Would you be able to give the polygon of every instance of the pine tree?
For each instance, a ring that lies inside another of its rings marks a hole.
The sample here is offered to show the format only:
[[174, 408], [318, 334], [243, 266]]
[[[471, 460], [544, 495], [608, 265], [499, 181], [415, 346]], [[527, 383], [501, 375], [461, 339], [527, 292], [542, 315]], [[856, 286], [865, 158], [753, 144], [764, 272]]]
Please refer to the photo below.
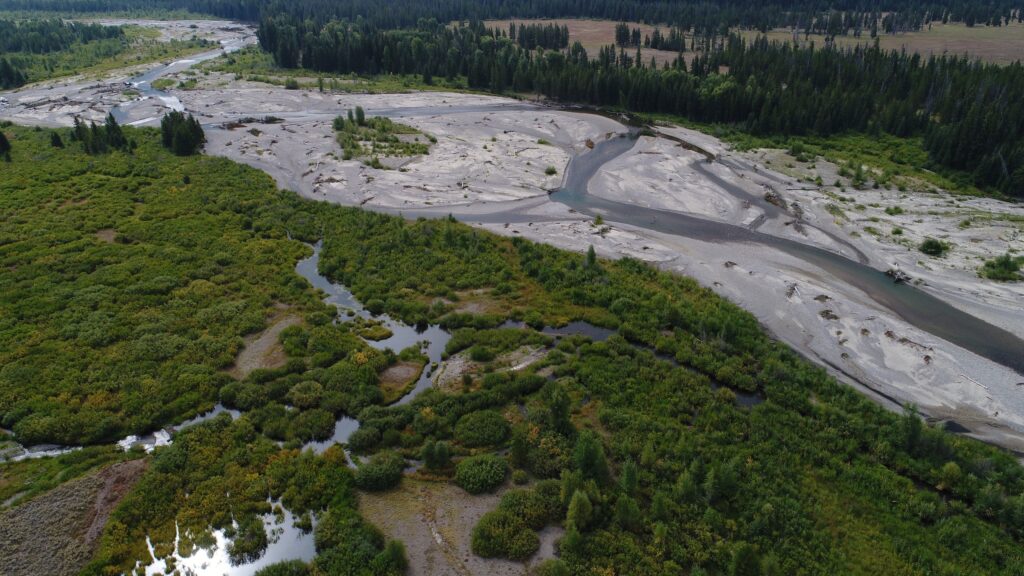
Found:
[[566, 524], [567, 528], [574, 528], [582, 532], [587, 529], [592, 519], [593, 509], [592, 503], [586, 493], [581, 490], [574, 491], [574, 493], [570, 502], [566, 518]]
[[631, 460], [627, 460], [623, 466], [620, 481], [620, 487], [624, 493], [630, 496], [636, 496], [638, 485], [638, 470], [636, 464]]
[[8, 139], [4, 133], [0, 130], [0, 154], [4, 159], [5, 161], [10, 162], [11, 160], [11, 151], [12, 147]]
[[593, 245], [590, 245], [587, 252], [586, 261], [586, 268], [593, 268], [596, 264], [597, 261], [596, 252]]
[[576, 468], [582, 472], [584, 478], [595, 480], [599, 484], [606, 484], [609, 478], [609, 471], [604, 449], [598, 436], [590, 430], [584, 430], [579, 436], [573, 454], [573, 462]]

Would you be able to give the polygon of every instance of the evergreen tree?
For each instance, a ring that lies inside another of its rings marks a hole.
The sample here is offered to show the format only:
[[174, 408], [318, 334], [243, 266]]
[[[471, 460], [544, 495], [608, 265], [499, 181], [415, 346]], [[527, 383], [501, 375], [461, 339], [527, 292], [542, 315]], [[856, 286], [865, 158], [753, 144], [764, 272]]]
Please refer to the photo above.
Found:
[[205, 135], [199, 121], [190, 114], [186, 117], [183, 112], [173, 111], [164, 116], [161, 120], [161, 140], [164, 146], [172, 151], [175, 155], [184, 156], [196, 154], [205, 142]]
[[627, 495], [635, 497], [638, 489], [638, 470], [636, 465], [632, 460], [628, 460], [623, 465], [620, 480], [620, 488]]
[[745, 542], [741, 542], [735, 550], [729, 569], [730, 576], [761, 576], [761, 571], [760, 562], [756, 552], [752, 546]]
[[603, 447], [599, 437], [592, 430], [584, 430], [579, 435], [573, 454], [573, 462], [576, 468], [582, 472], [584, 478], [594, 480], [600, 484], [606, 484], [609, 478], [608, 466]]
[[0, 156], [2, 156], [6, 162], [11, 162], [11, 155], [10, 155], [12, 147], [8, 139], [1, 129], [0, 132]]
[[568, 508], [566, 519], [566, 523], [567, 529], [575, 529], [581, 531], [585, 531], [588, 527], [592, 519], [593, 511], [592, 503], [586, 493], [581, 490], [576, 490], [573, 495]]

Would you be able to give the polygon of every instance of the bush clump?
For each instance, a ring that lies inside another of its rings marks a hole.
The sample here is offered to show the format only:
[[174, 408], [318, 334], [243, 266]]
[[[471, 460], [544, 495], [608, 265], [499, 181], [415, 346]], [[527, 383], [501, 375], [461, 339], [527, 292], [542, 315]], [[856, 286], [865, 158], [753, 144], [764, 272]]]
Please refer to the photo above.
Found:
[[1024, 263], [1024, 257], [1014, 257], [1008, 253], [985, 262], [980, 272], [982, 277], [992, 280], [1008, 282], [1009, 281], [1017, 281], [1022, 279], [1020, 272], [1021, 268]]
[[509, 435], [510, 427], [502, 415], [493, 411], [478, 411], [466, 415], [459, 419], [455, 428], [455, 438], [458, 442], [467, 447], [475, 447], [496, 445], [504, 441]]
[[456, 467], [455, 483], [471, 494], [479, 494], [493, 491], [504, 482], [507, 472], [507, 465], [504, 459], [492, 455], [486, 454], [467, 458], [459, 462]]
[[944, 255], [949, 249], [949, 245], [934, 238], [927, 238], [920, 244], [919, 249], [921, 252], [927, 255], [936, 257]]
[[520, 489], [510, 490], [504, 494], [497, 509], [507, 512], [515, 517], [521, 519], [530, 529], [539, 530], [550, 524], [556, 523], [562, 519], [562, 506], [560, 494], [561, 487], [558, 480], [545, 480], [538, 483], [534, 489]]
[[489, 512], [483, 516], [473, 530], [471, 543], [472, 551], [479, 556], [487, 558], [499, 557], [514, 560], [523, 560], [534, 554], [539, 548], [539, 539], [536, 533], [527, 526], [521, 519], [506, 511], [500, 509]]
[[398, 454], [390, 451], [380, 453], [372, 457], [370, 461], [360, 466], [356, 471], [355, 480], [357, 486], [361, 489], [369, 491], [380, 491], [389, 489], [397, 486], [401, 479], [405, 464], [405, 460]]

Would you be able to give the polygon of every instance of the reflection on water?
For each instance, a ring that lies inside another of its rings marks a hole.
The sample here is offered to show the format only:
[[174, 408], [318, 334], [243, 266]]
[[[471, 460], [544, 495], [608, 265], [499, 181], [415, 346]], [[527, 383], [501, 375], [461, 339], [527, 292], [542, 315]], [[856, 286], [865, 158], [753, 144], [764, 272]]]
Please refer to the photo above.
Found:
[[[222, 528], [212, 532], [216, 544], [209, 548], [196, 548], [187, 556], [182, 555], [180, 549], [180, 534], [176, 533], [173, 553], [167, 558], [157, 558], [152, 543], [147, 536], [147, 544], [153, 562], [145, 567], [137, 566], [133, 573], [148, 576], [164, 575], [169, 571], [169, 559], [180, 574], [195, 576], [251, 576], [261, 569], [273, 564], [287, 560], [311, 561], [316, 554], [313, 530], [305, 532], [294, 526], [297, 518], [292, 512], [282, 507], [283, 514], [280, 520], [273, 512], [261, 516], [268, 538], [268, 545], [261, 557], [253, 562], [233, 565], [227, 550], [230, 542]], [[279, 505], [272, 502], [273, 507]], [[315, 515], [313, 521], [315, 527]]]
[[[159, 446], [165, 446], [172, 444], [172, 434], [189, 427], [212, 419], [222, 413], [229, 413], [234, 420], [241, 414], [239, 410], [229, 409], [218, 403], [213, 409], [176, 425], [142, 436], [129, 435], [114, 444], [125, 451], [138, 447], [149, 453]], [[15, 462], [28, 459], [58, 456], [82, 449], [78, 446], [65, 446], [49, 444], [42, 444], [29, 447], [17, 446], [12, 455], [0, 456], [0, 462], [7, 461]]]
[[[616, 333], [616, 330], [597, 326], [584, 321], [573, 321], [561, 327], [545, 326], [540, 333], [557, 338], [565, 336], [585, 336], [596, 342], [601, 342], [606, 340], [611, 336]], [[511, 320], [507, 320], [498, 328], [513, 329], [527, 329], [528, 327], [523, 321]]]
[[198, 415], [179, 424], [165, 429], [158, 430], [150, 434], [143, 436], [130, 435], [116, 443], [120, 448], [126, 451], [139, 446], [148, 453], [152, 452], [156, 447], [170, 445], [172, 441], [172, 434], [198, 424], [211, 420], [222, 413], [228, 413], [234, 420], [242, 414], [239, 410], [229, 409], [218, 403], [213, 409], [205, 413]]
[[450, 333], [437, 325], [429, 325], [424, 331], [383, 314], [375, 316], [364, 307], [344, 285], [333, 283], [319, 272], [318, 266], [323, 242], [319, 240], [313, 247], [313, 255], [299, 262], [296, 267], [297, 273], [307, 279], [312, 285], [325, 293], [324, 302], [337, 306], [342, 313], [350, 311], [358, 317], [377, 320], [391, 331], [392, 335], [385, 339], [377, 341], [366, 341], [369, 345], [380, 350], [389, 349], [398, 352], [411, 346], [419, 347], [421, 353], [428, 358], [428, 366], [421, 375], [414, 388], [397, 403], [402, 404], [409, 402], [417, 395], [431, 386], [430, 365], [440, 363], [446, 346], [451, 337]]
[[349, 438], [359, 427], [359, 423], [356, 419], [345, 416], [336, 421], [334, 434], [326, 440], [309, 442], [303, 445], [303, 450], [310, 449], [316, 454], [321, 454], [333, 445], [347, 443]]

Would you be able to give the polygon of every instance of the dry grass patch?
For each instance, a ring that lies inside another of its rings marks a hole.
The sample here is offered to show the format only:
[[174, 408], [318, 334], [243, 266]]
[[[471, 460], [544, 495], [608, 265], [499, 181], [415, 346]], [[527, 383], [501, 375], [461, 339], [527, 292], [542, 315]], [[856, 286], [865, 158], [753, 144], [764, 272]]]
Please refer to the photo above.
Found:
[[[947, 54], [959, 56], [964, 54], [990, 63], [1007, 64], [1024, 59], [1024, 24], [1014, 22], [1008, 25], [999, 27], [977, 26], [969, 27], [961, 23], [935, 23], [924, 30], [899, 34], [882, 34], [878, 35], [880, 47], [886, 50], [904, 50], [921, 54], [925, 56]], [[848, 36], [836, 36], [838, 46], [849, 47], [860, 45], [871, 45], [874, 41], [868, 33], [859, 38]], [[766, 35], [772, 40], [791, 41], [794, 35], [789, 30], [772, 30]], [[819, 47], [824, 46], [824, 37], [813, 35], [805, 42], [804, 35], [800, 33], [799, 40], [806, 45], [813, 41]], [[744, 31], [740, 34], [750, 39], [760, 34], [755, 31]]]
[[81, 478], [73, 480], [0, 515], [0, 568], [5, 576], [34, 576], [43, 574], [61, 576], [79, 573], [93, 555], [110, 514], [145, 471], [147, 460], [140, 459], [114, 464]]
[[[481, 574], [500, 576], [525, 576], [528, 572], [528, 565], [500, 559], [486, 559], [475, 556], [470, 550], [472, 529], [483, 515], [497, 506], [501, 493], [471, 496], [453, 484], [421, 481], [405, 478], [397, 489], [384, 493], [360, 493], [359, 512], [389, 537], [401, 540], [405, 545], [409, 563], [408, 575], [413, 576], [467, 576]], [[544, 548], [532, 561], [537, 561], [545, 552]]]
[[414, 387], [425, 367], [425, 362], [402, 361], [385, 369], [379, 376], [381, 388], [385, 404], [390, 404], [400, 399]]
[[239, 352], [234, 365], [228, 373], [236, 379], [243, 379], [255, 369], [271, 369], [283, 366], [287, 362], [287, 357], [279, 340], [280, 333], [288, 327], [301, 323], [301, 318], [296, 315], [283, 312], [271, 320], [270, 326], [261, 332], [245, 337], [243, 349]]
[[113, 243], [115, 240], [117, 235], [117, 231], [111, 228], [107, 228], [96, 231], [95, 235], [98, 240], [108, 243]]
[[[511, 22], [518, 23], [566, 26], [569, 31], [569, 39], [570, 45], [578, 41], [586, 50], [590, 58], [596, 58], [600, 49], [615, 42], [615, 27], [619, 22], [607, 20], [569, 19], [517, 20], [489, 20], [484, 23], [489, 27], [507, 31]], [[651, 57], [654, 57], [659, 66], [666, 62], [672, 62], [679, 55], [673, 51], [655, 50], [642, 48], [642, 56], [645, 64], [649, 63]], [[628, 24], [630, 29], [639, 28], [643, 37], [651, 36], [656, 26], [632, 22]], [[689, 62], [693, 55], [687, 45], [687, 50], [684, 54], [684, 58]], [[625, 49], [630, 57], [635, 56], [636, 47]], [[663, 33], [667, 33], [670, 26], [658, 26]]]

